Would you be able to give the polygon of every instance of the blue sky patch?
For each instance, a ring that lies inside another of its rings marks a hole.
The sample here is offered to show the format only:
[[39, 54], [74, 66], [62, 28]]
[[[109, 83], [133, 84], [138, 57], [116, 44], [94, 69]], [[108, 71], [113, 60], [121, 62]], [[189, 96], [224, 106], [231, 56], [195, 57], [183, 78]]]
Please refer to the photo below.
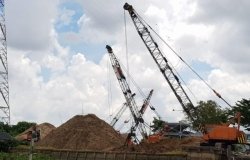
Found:
[[67, 25], [63, 25], [62, 22], [58, 21], [55, 25], [56, 30], [58, 33], [69, 32], [69, 31], [74, 32], [78, 32], [79, 30], [79, 25], [78, 27], [77, 22], [83, 14], [83, 9], [78, 3], [74, 2], [67, 2], [60, 4], [59, 8], [61, 11], [68, 10], [74, 11], [74, 13], [71, 17], [71, 23]]
[[[192, 61], [191, 66], [194, 70], [195, 71], [204, 79], [207, 79], [208, 76], [212, 69], [213, 70], [214, 68], [212, 66], [204, 62], [197, 60], [196, 61]], [[198, 79], [198, 77], [186, 66], [183, 67], [186, 69], [184, 69], [179, 73], [182, 78], [183, 78], [186, 83], [190, 80], [193, 79]]]
[[43, 78], [44, 83], [45, 82], [48, 82], [50, 80], [51, 74], [51, 70], [49, 68], [45, 67], [41, 67], [41, 74]]

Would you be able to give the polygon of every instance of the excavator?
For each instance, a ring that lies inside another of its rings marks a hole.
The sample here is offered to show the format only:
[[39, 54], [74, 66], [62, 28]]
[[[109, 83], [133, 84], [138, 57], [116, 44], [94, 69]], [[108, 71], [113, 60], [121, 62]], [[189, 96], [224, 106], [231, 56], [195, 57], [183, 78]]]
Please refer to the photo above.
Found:
[[[240, 130], [240, 122], [241, 116], [240, 112], [237, 112], [234, 117], [231, 117], [228, 121], [227, 123], [215, 124], [205, 124], [202, 130], [203, 130], [203, 138], [206, 142], [205, 143], [201, 143], [201, 145], [213, 145], [218, 144], [222, 145], [223, 144], [227, 146], [228, 145], [240, 143], [238, 144], [245, 144], [247, 143], [246, 138], [246, 136], [244, 132]], [[230, 125], [235, 125], [235, 123], [237, 123], [237, 127], [230, 127]]]
[[[193, 104], [181, 84], [178, 74], [174, 72], [174, 70], [169, 63], [167, 59], [163, 54], [158, 45], [151, 34], [149, 30], [150, 28], [152, 31], [152, 27], [148, 25], [134, 9], [132, 5], [125, 3], [123, 7], [128, 12], [137, 31], [137, 32], [148, 50], [153, 59], [157, 65], [160, 71], [169, 85], [177, 99], [182, 106], [183, 110], [190, 119], [192, 121], [195, 119], [192, 117], [191, 110], [195, 111], [196, 110]], [[244, 132], [240, 130], [240, 113], [237, 113], [233, 119], [229, 120], [229, 122], [225, 124], [211, 125], [201, 124], [201, 130], [203, 133], [203, 139], [207, 142], [202, 144], [214, 146], [216, 143], [225, 144], [225, 146], [230, 145], [236, 143], [246, 143], [246, 136]], [[206, 83], [209, 88], [211, 88], [215, 95], [221, 99], [230, 106], [220, 94], [213, 89]], [[236, 128], [229, 126], [233, 122], [237, 122], [238, 127]], [[176, 53], [171, 47], [167, 44], [170, 49], [175, 53]], [[181, 61], [186, 62], [177, 54]], [[196, 72], [195, 73], [198, 77], [203, 80]], [[153, 30], [154, 33], [158, 34]]]

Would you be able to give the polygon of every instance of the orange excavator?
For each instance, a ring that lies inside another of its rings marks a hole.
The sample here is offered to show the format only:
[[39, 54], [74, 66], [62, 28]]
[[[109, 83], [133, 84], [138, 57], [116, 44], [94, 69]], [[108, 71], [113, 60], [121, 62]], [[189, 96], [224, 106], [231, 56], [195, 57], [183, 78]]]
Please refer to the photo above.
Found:
[[[203, 139], [207, 142], [200, 144], [203, 145], [214, 145], [217, 143], [221, 143], [227, 145], [236, 144], [238, 143], [243, 144], [247, 143], [246, 138], [246, 136], [244, 132], [240, 130], [240, 122], [241, 116], [240, 112], [237, 112], [234, 117], [230, 118], [227, 123], [220, 124], [214, 125], [204, 125], [203, 129]], [[237, 127], [230, 127], [231, 124], [235, 125], [235, 123], [237, 123]]]

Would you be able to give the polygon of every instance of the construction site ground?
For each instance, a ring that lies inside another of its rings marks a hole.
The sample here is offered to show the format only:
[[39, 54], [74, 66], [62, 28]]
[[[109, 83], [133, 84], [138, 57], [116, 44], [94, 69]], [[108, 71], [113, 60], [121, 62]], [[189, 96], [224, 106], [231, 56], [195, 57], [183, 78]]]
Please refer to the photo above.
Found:
[[198, 145], [201, 139], [198, 137], [190, 137], [181, 139], [177, 138], [164, 138], [156, 143], [152, 143], [142, 142], [138, 145], [124, 146], [125, 138], [112, 127], [110, 125], [93, 114], [84, 115], [78, 115], [72, 118], [57, 128], [53, 130], [45, 137], [39, 142], [36, 145], [41, 148], [62, 149], [78, 150], [101, 151], [107, 151], [130, 152], [153, 153], [179, 152], [181, 147], [188, 145], [194, 146]]
[[[191, 159], [205, 159], [214, 160], [225, 155], [213, 149], [207, 148], [201, 149], [199, 145], [202, 140], [200, 137], [188, 137], [180, 139], [179, 137], [171, 138], [166, 137], [161, 139], [158, 143], [152, 143], [142, 142], [136, 145], [124, 146], [125, 139], [124, 136], [119, 133], [110, 125], [93, 114], [89, 114], [87, 115], [79, 115], [75, 116], [60, 126], [52, 130], [43, 138], [39, 142], [35, 143], [34, 152], [41, 152], [52, 157], [56, 157], [60, 159], [66, 159], [68, 160], [73, 159], [77, 160], [84, 159], [90, 159], [101, 160], [107, 159], [111, 160], [116, 159], [148, 159], [146, 160], [155, 159], [168, 159], [175, 160], [192, 158]], [[17, 148], [16, 152], [25, 152], [29, 153], [29, 147], [24, 148]], [[187, 150], [182, 150], [182, 148], [198, 148], [193, 150], [185, 149]]]

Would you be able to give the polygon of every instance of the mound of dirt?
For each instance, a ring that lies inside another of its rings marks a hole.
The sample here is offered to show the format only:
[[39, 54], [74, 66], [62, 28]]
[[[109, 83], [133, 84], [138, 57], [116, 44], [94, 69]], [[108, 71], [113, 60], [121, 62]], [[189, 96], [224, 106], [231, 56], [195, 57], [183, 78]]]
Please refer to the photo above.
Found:
[[[50, 132], [56, 128], [56, 127], [49, 123], [41, 123], [43, 124], [36, 125], [36, 129], [39, 130], [40, 130], [40, 139], [42, 139], [47, 136]], [[32, 131], [33, 129], [33, 127], [30, 127], [30, 128], [26, 130], [20, 134], [15, 137], [16, 139], [20, 141], [27, 140], [27, 137], [29, 133], [29, 131]]]
[[124, 146], [116, 148], [115, 148], [111, 151], [126, 152], [132, 152], [151, 153], [164, 153], [174, 151], [180, 151], [183, 145], [184, 146], [197, 146], [201, 140], [201, 138], [199, 137], [188, 137], [186, 138], [181, 139], [177, 138], [165, 138], [156, 143], [151, 143], [141, 142], [140, 144], [132, 146]]
[[54, 130], [42, 140], [38, 142], [38, 146], [50, 148], [61, 149], [84, 150], [99, 150], [106, 151], [119, 146], [123, 145], [124, 141], [121, 135], [116, 132], [110, 125], [93, 114], [89, 114], [84, 116], [80, 115], [75, 116], [71, 119]]

